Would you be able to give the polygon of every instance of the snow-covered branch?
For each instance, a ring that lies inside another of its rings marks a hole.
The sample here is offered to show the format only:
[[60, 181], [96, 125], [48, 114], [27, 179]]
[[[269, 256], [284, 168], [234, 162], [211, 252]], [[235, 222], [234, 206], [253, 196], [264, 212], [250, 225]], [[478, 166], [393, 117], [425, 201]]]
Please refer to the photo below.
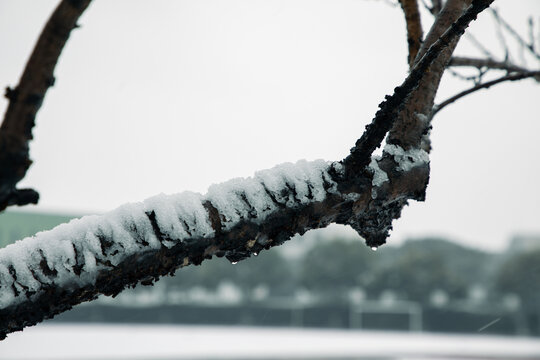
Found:
[[[373, 248], [384, 243], [395, 219], [410, 199], [423, 200], [429, 177], [429, 158], [416, 134], [423, 140], [429, 125], [425, 110], [431, 107], [439, 82], [457, 40], [468, 25], [493, 0], [474, 0], [467, 10], [456, 15], [457, 20], [420, 53], [406, 80], [384, 101], [372, 122], [344, 160], [338, 162], [300, 161], [295, 164], [285, 164], [255, 174], [251, 179], [236, 179], [211, 187], [206, 195], [191, 193], [156, 196], [141, 203], [129, 204], [102, 216], [85, 217], [17, 242], [0, 251], [0, 340], [9, 333], [37, 323], [82, 302], [94, 299], [100, 294], [115, 295], [125, 288], [139, 283], [150, 284], [161, 276], [173, 273], [179, 268], [191, 264], [200, 264], [204, 259], [224, 256], [234, 263], [262, 250], [281, 244], [295, 235], [334, 223], [351, 225]], [[380, 146], [389, 130], [391, 135], [381, 157], [373, 157], [372, 152]], [[461, 0], [450, 0], [446, 3], [462, 5]], [[440, 14], [449, 12], [447, 7]]]
[[[48, 318], [81, 302], [94, 299], [100, 294], [115, 295], [125, 288], [141, 282], [147, 284], [188, 264], [200, 264], [203, 260], [214, 256], [225, 257], [234, 262], [284, 242], [295, 234], [334, 223], [350, 224], [368, 238], [371, 230], [380, 233], [384, 218], [389, 220], [385, 226], [388, 231], [395, 212], [399, 212], [404, 202], [414, 194], [423, 192], [426, 184], [416, 181], [428, 174], [427, 161], [405, 173], [390, 174], [393, 183], [377, 184], [379, 199], [372, 199], [373, 176], [368, 170], [359, 177], [354, 190], [342, 183], [342, 190], [338, 191], [344, 167], [339, 163], [328, 163], [321, 160], [311, 162], [300, 161], [295, 164], [283, 164], [272, 169], [258, 172], [252, 178], [236, 179], [211, 187], [206, 195], [186, 192], [174, 195], [159, 195], [140, 203], [128, 204], [102, 216], [87, 216], [19, 241], [0, 251], [0, 337]], [[393, 199], [388, 194], [397, 193], [397, 189], [410, 189]], [[388, 157], [383, 168], [397, 167]], [[381, 218], [385, 208], [388, 213]]]

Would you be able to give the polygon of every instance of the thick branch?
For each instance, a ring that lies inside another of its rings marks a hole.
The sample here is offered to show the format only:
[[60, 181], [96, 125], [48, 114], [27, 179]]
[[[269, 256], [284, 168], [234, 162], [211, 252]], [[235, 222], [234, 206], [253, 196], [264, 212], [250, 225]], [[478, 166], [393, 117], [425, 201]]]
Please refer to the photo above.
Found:
[[412, 68], [414, 61], [422, 43], [423, 33], [418, 5], [417, 0], [400, 0], [400, 4], [404, 13], [406, 23], [407, 33], [407, 39], [409, 52], [408, 59], [409, 66]]
[[447, 0], [437, 14], [435, 21], [426, 36], [417, 56], [417, 61], [426, 53], [430, 46], [434, 44], [440, 37], [462, 14], [465, 8], [471, 4], [471, 0]]
[[37, 203], [38, 197], [37, 191], [29, 190], [20, 191], [15, 189], [16, 185], [25, 175], [31, 163], [28, 143], [32, 138], [32, 131], [36, 115], [42, 103], [48, 88], [54, 84], [54, 70], [59, 57], [71, 32], [76, 26], [77, 21], [92, 0], [64, 0], [57, 7], [48, 21], [37, 42], [16, 88], [6, 90], [6, 96], [10, 101], [0, 129], [0, 179], [0, 212], [10, 205], [24, 205], [28, 203]]
[[[143, 203], [126, 205], [108, 214], [82, 218], [14, 244], [0, 251], [0, 338], [11, 332], [36, 323], [68, 309], [81, 302], [95, 299], [99, 294], [116, 295], [124, 288], [141, 282], [147, 284], [188, 264], [199, 264], [205, 259], [225, 256], [234, 263], [262, 250], [281, 244], [297, 233], [303, 233], [310, 229], [326, 227], [330, 223], [350, 224], [357, 228], [368, 228], [377, 226], [375, 215], [392, 214], [401, 210], [403, 200], [423, 190], [425, 185], [420, 181], [428, 170], [426, 162], [405, 163], [407, 171], [395, 170], [387, 173], [391, 180], [378, 185], [378, 194], [383, 200], [373, 199], [373, 175], [367, 171], [358, 178], [354, 192], [338, 191], [338, 174], [342, 172], [342, 164], [319, 161], [309, 163], [304, 161], [296, 164], [285, 164], [273, 169], [256, 173], [254, 178], [235, 180], [211, 188], [206, 196], [190, 193], [151, 198]], [[393, 161], [387, 158], [387, 166]]]
[[405, 149], [397, 144], [386, 145], [382, 158], [372, 158], [371, 154], [397, 119], [398, 111], [410, 100], [409, 96], [429, 74], [428, 69], [448, 45], [461, 35], [467, 26], [492, 1], [474, 1], [472, 7], [435, 42], [413, 68], [404, 83], [389, 96], [348, 157], [341, 162], [327, 163], [322, 161], [287, 164], [257, 174], [252, 179], [237, 179], [211, 188], [206, 196], [190, 193], [152, 198], [142, 203], [126, 205], [106, 215], [83, 218], [29, 238], [0, 250], [0, 337], [51, 317], [81, 302], [95, 299], [99, 294], [116, 295], [124, 288], [139, 283], [147, 284], [188, 264], [197, 264], [213, 256], [224, 256], [234, 262], [290, 239], [293, 235], [334, 223], [350, 225], [364, 237], [368, 246], [377, 246], [385, 242], [393, 219], [397, 218], [409, 199], [423, 200], [429, 176], [429, 159], [426, 151], [416, 148]]
[[[405, 149], [409, 149], [421, 147], [426, 151], [430, 150], [429, 138], [425, 135], [429, 134], [430, 125], [427, 114], [431, 111], [439, 84], [448, 62], [462, 33], [462, 29], [458, 31], [452, 30], [454, 37], [446, 39], [445, 47], [436, 52], [431, 51], [430, 56], [435, 55], [429, 67], [423, 70], [427, 72], [423, 77], [417, 89], [411, 94], [406, 106], [401, 109], [397, 116], [399, 120], [389, 133], [387, 142], [397, 145]], [[441, 44], [444, 33], [448, 33], [453, 26], [452, 24], [463, 14], [463, 10], [466, 0], [448, 0], [444, 5], [443, 9], [439, 12], [419, 51], [415, 63], [421, 62], [431, 47], [437, 43]]]
[[479, 84], [461, 92], [451, 97], [439, 104], [434, 107], [432, 114], [434, 115], [447, 106], [453, 103], [463, 97], [479, 90], [487, 89], [494, 85], [504, 82], [509, 81], [516, 81], [528, 78], [533, 77], [540, 81], [540, 71], [527, 71], [523, 72], [504, 76], [494, 80]]

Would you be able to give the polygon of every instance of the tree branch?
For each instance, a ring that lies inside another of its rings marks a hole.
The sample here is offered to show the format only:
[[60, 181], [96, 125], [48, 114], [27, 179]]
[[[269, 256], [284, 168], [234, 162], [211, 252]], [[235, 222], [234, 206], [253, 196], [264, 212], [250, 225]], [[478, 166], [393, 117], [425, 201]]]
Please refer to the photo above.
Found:
[[400, 199], [421, 191], [426, 185], [416, 180], [424, 178], [428, 168], [426, 162], [417, 161], [406, 171], [389, 171], [392, 182], [387, 181], [378, 187], [378, 194], [393, 194], [383, 201], [372, 199], [372, 175], [366, 171], [359, 177], [354, 190], [343, 186], [343, 192], [338, 191], [337, 175], [343, 171], [341, 164], [318, 161], [309, 163], [304, 161], [296, 164], [285, 164], [273, 169], [256, 173], [254, 178], [237, 180], [212, 187], [205, 196], [189, 193], [151, 198], [142, 203], [126, 205], [108, 214], [82, 218], [14, 244], [0, 251], [0, 338], [11, 332], [36, 323], [68, 309], [81, 302], [95, 299], [101, 293], [114, 296], [127, 286], [133, 286], [140, 281], [147, 284], [188, 264], [198, 264], [212, 256], [225, 257], [234, 262], [284, 242], [297, 233], [301, 234], [311, 229], [324, 227], [331, 223], [347, 224], [353, 219], [357, 226], [375, 226], [371, 214], [374, 208], [379, 213], [401, 206]]
[[36, 115], [42, 104], [48, 88], [54, 84], [54, 69], [65, 44], [71, 32], [75, 27], [80, 16], [88, 6], [91, 0], [63, 0], [55, 10], [45, 26], [26, 65], [18, 85], [13, 89], [7, 88], [5, 96], [10, 100], [0, 130], [0, 211], [11, 205], [24, 205], [30, 203], [37, 203], [39, 196], [37, 192], [29, 189], [17, 190], [16, 186], [19, 181], [23, 179], [31, 163], [28, 143], [32, 138], [32, 132]]
[[407, 39], [409, 52], [408, 59], [409, 66], [412, 68], [415, 59], [418, 52], [420, 48], [423, 37], [423, 32], [421, 23], [421, 19], [418, 7], [418, 4], [416, 0], [399, 0], [400, 4], [404, 13], [405, 17], [407, 32]]
[[484, 59], [454, 56], [451, 59], [448, 65], [450, 67], [473, 67], [479, 69], [485, 68], [490, 69], [503, 70], [511, 72], [520, 71], [528, 71], [527, 69], [507, 62], [498, 61], [488, 58]]
[[368, 246], [378, 246], [385, 242], [392, 220], [398, 216], [409, 199], [423, 200], [429, 176], [429, 160], [426, 152], [417, 148], [405, 149], [392, 143], [385, 147], [382, 158], [371, 157], [373, 150], [380, 145], [386, 133], [400, 119], [397, 112], [410, 100], [410, 96], [429, 74], [429, 68], [447, 46], [460, 36], [468, 25], [491, 1], [477, 1], [436, 41], [415, 65], [402, 85], [380, 105], [380, 109], [347, 158], [340, 162], [328, 163], [321, 161], [282, 165], [273, 169], [256, 173], [254, 178], [233, 180], [210, 188], [206, 196], [190, 193], [168, 196], [158, 196], [141, 203], [126, 205], [106, 215], [86, 217], [18, 242], [0, 250], [0, 338], [62, 312], [81, 302], [95, 299], [100, 294], [116, 296], [125, 287], [151, 283], [159, 278], [189, 264], [199, 264], [205, 259], [225, 256], [233, 263], [290, 239], [293, 235], [334, 223], [350, 225], [364, 237]]
[[463, 97], [479, 90], [489, 88], [494, 85], [507, 81], [515, 81], [533, 77], [538, 81], [540, 81], [540, 71], [528, 71], [504, 76], [494, 80], [479, 84], [457, 94], [451, 97], [439, 104], [434, 106], [432, 114], [433, 116], [439, 112], [439, 111]]
[[534, 42], [529, 44], [523, 39], [521, 35], [518, 34], [516, 30], [515, 30], [500, 16], [496, 10], [492, 9], [491, 8], [491, 12], [500, 25], [507, 30], [509, 34], [513, 36], [516, 41], [524, 48], [528, 50], [533, 56], [540, 60], [540, 53], [536, 52], [534, 46]]

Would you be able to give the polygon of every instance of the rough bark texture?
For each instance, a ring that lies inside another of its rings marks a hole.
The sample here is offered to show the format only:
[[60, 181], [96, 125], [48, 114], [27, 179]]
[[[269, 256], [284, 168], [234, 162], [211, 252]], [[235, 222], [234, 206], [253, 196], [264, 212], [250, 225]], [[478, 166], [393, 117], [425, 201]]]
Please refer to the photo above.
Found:
[[423, 33], [418, 5], [417, 0], [400, 0], [400, 4], [404, 13], [406, 23], [407, 33], [407, 41], [409, 50], [408, 61], [410, 67], [414, 66], [414, 61], [422, 43]]
[[[423, 200], [429, 176], [429, 162], [405, 159], [421, 151], [423, 138], [429, 125], [421, 115], [430, 111], [438, 84], [458, 38], [473, 19], [493, 1], [487, 0], [476, 0], [464, 14], [462, 1], [448, 0], [428, 37], [428, 48], [421, 49], [407, 79], [380, 106], [380, 110], [348, 156], [340, 162], [333, 163], [325, 170], [330, 178], [324, 181], [325, 200], [304, 202], [298, 194], [298, 189], [286, 181], [281, 189], [265, 190], [275, 209], [266, 218], [258, 218], [249, 211], [231, 226], [224, 226], [225, 217], [215, 202], [207, 201], [202, 203], [213, 231], [211, 236], [192, 236], [188, 224], [184, 226], [190, 236], [179, 241], [169, 238], [167, 229], [162, 229], [154, 211], [145, 212], [144, 221], [151, 224], [151, 236], [157, 238], [161, 246], [153, 247], [145, 240], [140, 224], [127, 221], [122, 224], [122, 229], [142, 249], [114, 264], [102, 260], [95, 281], [81, 286], [75, 281], [67, 286], [54, 286], [55, 270], [50, 268], [44, 254], [39, 262], [39, 274], [31, 274], [40, 283], [39, 290], [32, 290], [17, 283], [18, 274], [14, 266], [9, 267], [9, 279], [15, 279], [10, 288], [22, 300], [0, 309], [0, 338], [62, 312], [81, 302], [94, 299], [100, 294], [116, 296], [122, 289], [140, 283], [149, 284], [161, 277], [189, 264], [200, 264], [204, 259], [225, 256], [232, 261], [238, 261], [267, 248], [281, 244], [295, 234], [336, 223], [350, 225], [362, 235], [369, 246], [378, 246], [384, 243], [393, 219], [397, 218], [409, 199]], [[99, 246], [103, 254], [110, 252], [116, 240], [114, 232], [93, 234], [99, 241]], [[73, 246], [75, 261], [68, 270], [76, 278], [85, 266], [85, 257]], [[381, 158], [372, 157], [373, 151], [381, 144], [390, 129], [388, 142], [392, 147], [385, 150]], [[246, 191], [238, 190], [233, 195], [244, 202], [243, 209], [253, 207]], [[377, 171], [383, 171], [388, 179], [381, 181], [376, 179]]]
[[[387, 142], [398, 145], [405, 149], [416, 148], [420, 147], [429, 152], [431, 147], [427, 135], [430, 128], [429, 118], [442, 75], [462, 33], [465, 28], [458, 29], [455, 22], [463, 13], [464, 6], [470, 3], [470, 1], [454, 0], [448, 0], [437, 16], [434, 23], [416, 57], [415, 64], [419, 63], [427, 53], [431, 46], [443, 39], [443, 34], [453, 28], [460, 36], [448, 37], [444, 42], [444, 47], [433, 53], [436, 58], [434, 59], [418, 87], [411, 95], [409, 101], [399, 114], [399, 120], [389, 133]], [[485, 5], [478, 1], [473, 1], [473, 8]], [[471, 17], [476, 18], [474, 12], [469, 12]], [[461, 19], [465, 20], [463, 15]]]
[[51, 16], [41, 34], [17, 86], [13, 89], [7, 87], [5, 95], [9, 100], [9, 104], [4, 119], [0, 128], [0, 212], [10, 205], [23, 205], [31, 203], [37, 203], [39, 196], [36, 191], [29, 189], [16, 189], [16, 185], [25, 175], [32, 162], [29, 156], [29, 142], [32, 138], [32, 132], [36, 115], [42, 104], [47, 91], [54, 83], [54, 69], [64, 46], [71, 32], [76, 26], [77, 21], [89, 4], [91, 0], [63, 0]]

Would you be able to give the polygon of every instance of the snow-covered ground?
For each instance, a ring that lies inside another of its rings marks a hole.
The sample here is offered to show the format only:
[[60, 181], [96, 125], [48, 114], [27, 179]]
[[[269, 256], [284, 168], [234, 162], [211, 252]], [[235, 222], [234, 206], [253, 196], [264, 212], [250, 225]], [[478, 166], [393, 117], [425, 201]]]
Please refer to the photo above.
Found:
[[179, 326], [107, 325], [40, 325], [11, 335], [0, 343], [0, 360], [38, 359], [43, 360], [78, 359], [133, 359], [140, 360], [169, 359], [391, 359], [407, 360], [418, 359], [540, 359], [540, 339], [466, 335], [443, 335], [416, 333], [400, 333], [313, 329]]

